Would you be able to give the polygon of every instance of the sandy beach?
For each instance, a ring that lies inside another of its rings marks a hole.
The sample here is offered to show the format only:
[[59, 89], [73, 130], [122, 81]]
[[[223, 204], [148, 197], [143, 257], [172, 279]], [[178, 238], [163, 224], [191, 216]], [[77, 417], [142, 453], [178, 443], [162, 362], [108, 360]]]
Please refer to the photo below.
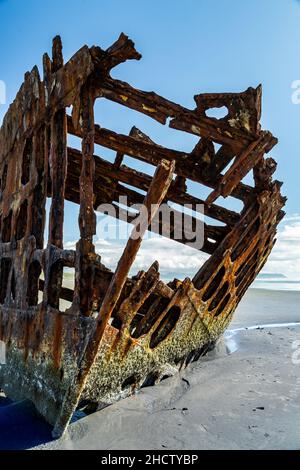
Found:
[[30, 403], [12, 403], [4, 396], [0, 396], [0, 449], [152, 449], [158, 450], [169, 449], [300, 449], [300, 368], [300, 354], [296, 355], [295, 342], [300, 340], [299, 306], [300, 302], [300, 292], [250, 289], [239, 306], [234, 320], [214, 351], [176, 376], [166, 380], [157, 386], [145, 388], [136, 395], [98, 412], [81, 418], [71, 424], [66, 435], [57, 441], [51, 440], [51, 429], [35, 412]]

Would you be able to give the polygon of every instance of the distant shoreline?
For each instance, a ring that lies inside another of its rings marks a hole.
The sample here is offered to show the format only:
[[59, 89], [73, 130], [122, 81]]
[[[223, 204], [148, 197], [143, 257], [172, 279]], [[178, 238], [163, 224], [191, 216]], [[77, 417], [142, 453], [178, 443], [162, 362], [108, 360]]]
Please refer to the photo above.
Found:
[[281, 292], [300, 292], [300, 281], [295, 281], [273, 280], [257, 280], [257, 278], [249, 288], [249, 290], [265, 290]]

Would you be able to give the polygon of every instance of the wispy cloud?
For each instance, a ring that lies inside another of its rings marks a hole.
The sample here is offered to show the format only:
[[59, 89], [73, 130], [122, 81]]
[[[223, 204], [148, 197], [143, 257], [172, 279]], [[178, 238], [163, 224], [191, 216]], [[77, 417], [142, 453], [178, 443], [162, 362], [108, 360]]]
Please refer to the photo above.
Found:
[[[194, 275], [207, 259], [208, 255], [174, 241], [158, 236], [154, 236], [144, 240], [131, 271], [131, 275], [135, 274], [140, 270], [147, 270], [156, 259], [159, 262], [161, 278], [165, 280], [170, 280], [174, 278], [178, 278], [193, 277]], [[266, 275], [283, 276], [288, 280], [300, 280], [300, 214], [292, 214], [286, 217], [280, 226], [277, 236], [277, 242], [262, 272]], [[95, 243], [97, 253], [101, 254], [101, 259], [104, 264], [114, 271], [125, 246], [126, 241], [111, 241], [100, 238]], [[69, 242], [65, 244], [65, 248], [71, 249], [75, 249], [75, 242]]]
[[274, 274], [283, 274], [290, 280], [300, 280], [300, 214], [294, 214], [285, 218], [279, 229], [277, 237], [277, 242], [262, 272]]
[[[194, 275], [207, 259], [208, 255], [200, 252], [188, 246], [182, 245], [177, 242], [158, 236], [154, 236], [144, 240], [131, 270], [130, 275], [136, 274], [139, 270], [147, 270], [156, 259], [159, 263], [159, 268], [162, 280], [171, 280], [175, 277], [182, 279], [186, 277], [193, 277]], [[101, 261], [108, 267], [114, 271], [127, 241], [114, 241], [110, 242], [103, 239], [98, 239], [95, 243], [96, 250], [101, 256]], [[66, 249], [74, 249], [76, 242], [68, 242], [64, 244]]]

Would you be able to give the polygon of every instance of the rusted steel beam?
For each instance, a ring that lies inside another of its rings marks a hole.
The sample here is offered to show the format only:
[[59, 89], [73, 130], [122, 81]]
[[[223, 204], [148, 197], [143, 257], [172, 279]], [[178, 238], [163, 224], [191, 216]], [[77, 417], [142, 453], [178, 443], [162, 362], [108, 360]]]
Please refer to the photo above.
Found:
[[233, 190], [239, 183], [257, 163], [265, 153], [269, 152], [278, 141], [269, 132], [264, 132], [257, 141], [253, 142], [249, 147], [236, 158], [233, 164], [222, 178], [216, 189], [211, 193], [207, 199], [207, 203], [210, 204], [214, 202], [220, 195], [226, 197], [231, 194]]
[[[174, 162], [163, 160], [158, 167], [155, 173], [144, 202], [144, 206], [146, 211], [138, 226], [134, 228], [120, 259], [104, 298], [97, 318], [96, 329], [89, 343], [81, 364], [80, 371], [71, 387], [67, 393], [66, 397], [70, 404], [64, 406], [75, 406], [78, 399], [76, 389], [81, 390], [84, 385], [87, 375], [94, 363], [102, 337], [109, 320], [121, 294], [131, 267], [142, 242], [142, 238], [164, 198], [171, 182], [175, 166]], [[54, 435], [59, 435], [64, 428], [71, 417], [63, 411], [56, 424], [54, 431]]]
[[91, 241], [96, 232], [96, 219], [93, 207], [93, 189], [95, 166], [93, 155], [94, 153], [95, 128], [94, 123], [94, 112], [93, 107], [94, 103], [89, 86], [83, 88], [81, 95], [81, 106], [79, 115], [82, 123], [81, 125], [82, 141], [82, 156], [80, 182], [80, 209], [79, 222], [81, 238]]
[[194, 98], [197, 105], [197, 111], [200, 115], [204, 115], [208, 109], [218, 107], [227, 107], [228, 114], [222, 119], [228, 122], [231, 126], [246, 130], [255, 134], [260, 131], [261, 106], [262, 88], [260, 84], [256, 89], [249, 87], [244, 93], [207, 93], [196, 95]]
[[184, 131], [198, 136], [210, 138], [219, 144], [229, 145], [236, 153], [242, 151], [249, 146], [255, 137], [249, 133], [248, 135], [243, 131], [233, 128], [228, 124], [212, 118], [200, 117], [192, 113], [189, 113], [175, 118], [170, 121], [170, 127], [173, 129]]
[[[94, 155], [95, 165], [95, 179], [105, 179], [113, 187], [113, 182], [118, 181], [135, 187], [144, 191], [147, 191], [152, 181], [152, 177], [146, 174], [128, 167], [126, 165], [116, 166], [98, 156]], [[193, 210], [198, 211], [203, 205], [205, 215], [230, 225], [234, 225], [239, 219], [239, 214], [235, 212], [218, 205], [213, 204], [209, 205], [204, 200], [191, 195], [179, 188], [175, 181], [172, 181], [166, 197], [168, 200], [181, 205], [187, 204], [191, 206]], [[68, 147], [68, 178], [71, 176], [74, 182], [78, 177], [78, 167], [79, 169], [82, 156], [78, 150]], [[101, 189], [96, 186], [95, 189], [96, 201], [101, 202]], [[75, 184], [71, 189], [76, 190]]]
[[[60, 298], [69, 302], [73, 302], [74, 291], [72, 289], [64, 287], [61, 287], [60, 292]], [[39, 279], [39, 289], [42, 293], [44, 291], [45, 283], [45, 281], [41, 279]]]
[[195, 112], [171, 102], [152, 92], [145, 92], [135, 89], [125, 82], [109, 78], [99, 84], [99, 88], [96, 95], [104, 97], [147, 115], [165, 125], [167, 118], [172, 117], [169, 126], [174, 129], [181, 130], [197, 135], [214, 139], [217, 143], [231, 145], [236, 151], [240, 151], [247, 147], [255, 137], [251, 132], [242, 130], [235, 128], [226, 122], [222, 122], [209, 118], [195, 114]]
[[[67, 166], [67, 126], [66, 113], [65, 109], [61, 109], [52, 115], [51, 124], [51, 136], [50, 159], [49, 158], [50, 168], [51, 185], [52, 191], [50, 212], [48, 245], [52, 245], [63, 249], [64, 206], [65, 192], [65, 185]], [[46, 273], [46, 282], [47, 298], [52, 307], [59, 308], [59, 301], [63, 278], [63, 265], [59, 263], [55, 265], [49, 264]], [[61, 39], [57, 36], [53, 41], [51, 73], [55, 73], [64, 66]], [[49, 80], [47, 93], [51, 93], [52, 80]]]
[[[175, 172], [179, 175], [204, 184], [210, 187], [214, 187], [221, 179], [221, 175], [211, 177], [208, 175], [202, 176], [196, 165], [194, 165], [188, 154], [165, 148], [153, 143], [150, 143], [141, 138], [122, 135], [95, 125], [95, 143], [119, 152], [133, 157], [150, 164], [157, 166], [162, 159], [167, 159], [171, 161], [176, 160]], [[241, 200], [245, 200], [251, 196], [254, 189], [240, 182], [231, 194]], [[74, 136], [81, 137], [81, 132], [73, 127], [72, 118], [68, 117], [68, 132]]]
[[103, 51], [100, 47], [93, 47], [90, 49], [93, 60], [96, 66], [96, 74], [107, 76], [112, 68], [128, 60], [133, 60], [131, 59], [140, 60], [142, 56], [135, 49], [133, 41], [128, 38], [124, 33], [121, 33], [117, 41], [111, 46], [107, 50]]
[[[164, 207], [165, 211], [169, 213], [168, 221], [164, 223], [156, 218], [156, 223], [150, 226], [149, 230], [160, 235], [166, 236], [183, 244], [187, 244], [210, 254], [214, 252], [218, 243], [224, 238], [230, 229], [225, 226], [216, 226], [208, 224], [194, 217], [179, 211], [168, 205]], [[107, 208], [107, 203], [111, 203], [114, 210], [110, 215], [126, 222], [134, 224], [137, 214], [129, 210], [130, 206], [143, 203], [143, 195], [131, 189], [116, 183], [114, 180], [108, 181], [100, 176], [96, 170], [96, 179], [95, 192], [96, 198], [95, 209], [106, 214]], [[75, 189], [79, 180], [69, 174], [67, 182], [66, 198], [77, 204], [79, 201], [79, 191]], [[119, 196], [124, 196], [129, 206], [128, 210], [120, 207], [114, 202], [119, 202]], [[199, 236], [199, 231], [203, 232], [203, 245], [195, 243], [195, 239]], [[201, 213], [200, 208], [194, 203], [193, 207]], [[79, 156], [81, 154], [73, 151], [70, 154]], [[175, 198], [172, 200], [178, 203], [183, 202]], [[111, 178], [108, 172], [107, 177]], [[99, 198], [96, 197], [99, 193]]]
[[156, 171], [144, 202], [144, 206], [146, 210], [146, 216], [135, 226], [117, 266], [116, 271], [103, 301], [98, 318], [98, 329], [97, 338], [100, 338], [119, 297], [131, 267], [142, 242], [142, 238], [154, 217], [168, 190], [171, 182], [175, 166], [174, 162], [170, 162], [162, 160]]
[[[67, 129], [66, 114], [65, 110], [60, 110], [52, 117], [51, 126], [51, 139], [50, 162], [50, 171], [52, 187], [52, 199], [50, 211], [49, 236], [49, 243], [62, 249], [63, 241], [64, 204], [64, 194], [66, 174], [67, 164]], [[55, 72], [60, 69], [63, 65], [62, 46], [60, 38], [56, 37], [53, 42], [53, 55], [51, 71]]]
[[96, 91], [96, 96], [102, 97], [118, 103], [124, 106], [142, 113], [156, 120], [162, 124], [166, 124], [167, 118], [176, 116], [176, 114], [181, 113], [185, 110], [185, 108], [162, 97], [153, 92], [147, 92], [135, 89], [127, 83], [107, 76], [103, 82], [99, 81], [98, 88]]
[[154, 292], [158, 282], [159, 282], [159, 267], [157, 262], [155, 262], [146, 273], [142, 272], [140, 274], [138, 280], [134, 285], [132, 290], [130, 294], [122, 303], [118, 311], [118, 319], [122, 322], [123, 328], [129, 327], [130, 324], [139, 310], [151, 294]]
[[[113, 275], [112, 271], [99, 269], [99, 266], [96, 266], [96, 272], [95, 277], [96, 283], [100, 288], [96, 293], [103, 298], [111, 281]], [[162, 281], [158, 280], [154, 287], [154, 293], [159, 296], [165, 298], [170, 298], [174, 295], [174, 291]], [[60, 299], [65, 300], [72, 303], [74, 298], [74, 290], [63, 286], [60, 290]], [[133, 281], [129, 278], [127, 278], [125, 291], [131, 291], [133, 286]], [[39, 291], [43, 292], [45, 287], [45, 282], [43, 279], [39, 279], [38, 288]]]
[[276, 171], [277, 165], [276, 161], [272, 158], [261, 158], [256, 165], [253, 170], [254, 176], [255, 186], [261, 190], [266, 190], [271, 189], [272, 185], [272, 174]]
[[79, 181], [80, 185], [80, 210], [79, 217], [80, 239], [76, 247], [77, 254], [76, 267], [79, 274], [77, 279], [76, 292], [76, 296], [80, 311], [86, 316], [92, 315], [94, 301], [97, 301], [94, 287], [95, 279], [95, 262], [91, 265], [90, 261], [93, 255], [95, 256], [95, 248], [93, 242], [93, 237], [96, 233], [96, 215], [94, 211], [94, 192], [93, 188], [94, 182], [95, 164], [93, 156], [94, 150], [95, 127], [94, 124], [94, 101], [89, 82], [82, 88], [80, 97], [79, 120], [78, 126], [81, 127], [82, 139], [82, 151], [81, 172]]
[[[133, 156], [133, 157], [145, 159], [156, 166], [159, 161], [163, 159], [166, 159], [170, 161], [181, 161], [187, 158], [187, 154], [186, 153], [166, 148], [153, 143], [122, 134], [118, 134], [113, 131], [103, 128], [96, 124], [95, 129], [95, 143], [127, 155]], [[69, 118], [68, 123], [68, 132], [81, 138], [81, 132], [76, 130], [72, 125], [72, 121]]]

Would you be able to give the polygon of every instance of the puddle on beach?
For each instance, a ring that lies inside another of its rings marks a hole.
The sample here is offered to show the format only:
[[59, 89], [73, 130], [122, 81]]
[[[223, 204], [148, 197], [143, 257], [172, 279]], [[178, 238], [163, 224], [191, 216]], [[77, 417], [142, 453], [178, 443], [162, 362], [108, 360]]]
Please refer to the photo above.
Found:
[[288, 323], [278, 323], [264, 324], [251, 326], [232, 329], [226, 330], [229, 332], [234, 332], [252, 330], [266, 329], [275, 328], [282, 328], [295, 327], [300, 326], [300, 322], [290, 322]]
[[217, 343], [214, 349], [208, 352], [207, 355], [202, 358], [205, 360], [212, 360], [232, 354], [236, 352], [239, 348], [239, 333], [246, 331], [260, 330], [278, 328], [300, 327], [300, 322], [290, 322], [288, 323], [276, 323], [256, 325], [231, 329], [226, 330], [223, 335]]

